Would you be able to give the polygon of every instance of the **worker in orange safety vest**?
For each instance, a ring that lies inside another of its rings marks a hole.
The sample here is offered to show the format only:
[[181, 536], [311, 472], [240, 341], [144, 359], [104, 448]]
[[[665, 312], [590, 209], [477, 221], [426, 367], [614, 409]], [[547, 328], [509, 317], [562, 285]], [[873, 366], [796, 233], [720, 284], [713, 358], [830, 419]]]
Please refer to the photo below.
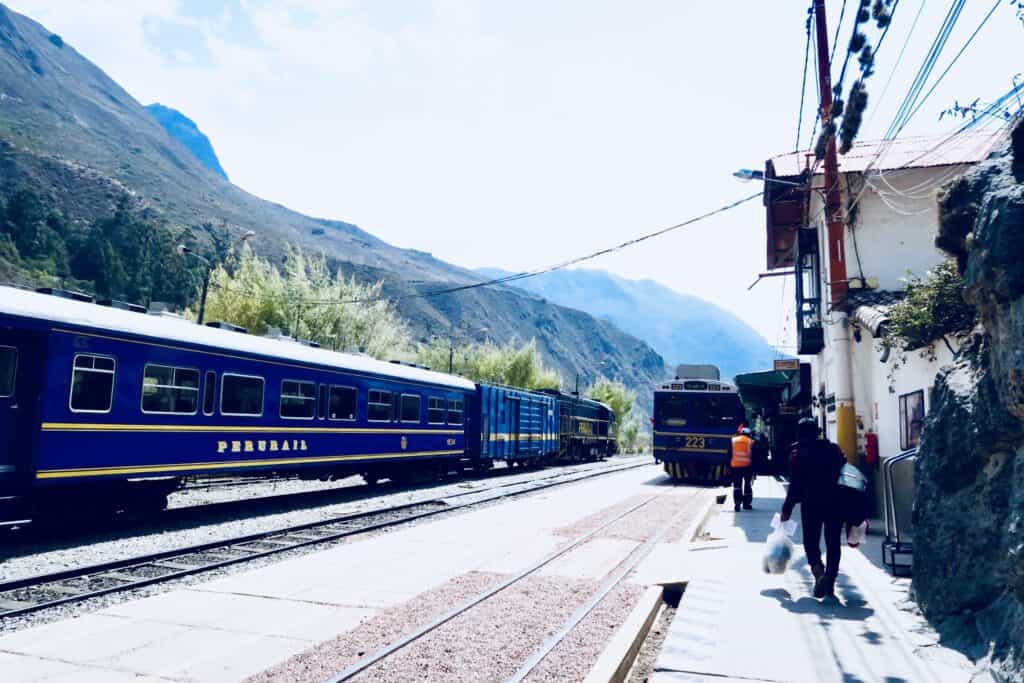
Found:
[[755, 444], [750, 428], [743, 427], [737, 435], [732, 438], [730, 467], [733, 475], [733, 498], [735, 511], [740, 511], [742, 505], [743, 509], [751, 510], [753, 497], [752, 482], [754, 477], [753, 456]]

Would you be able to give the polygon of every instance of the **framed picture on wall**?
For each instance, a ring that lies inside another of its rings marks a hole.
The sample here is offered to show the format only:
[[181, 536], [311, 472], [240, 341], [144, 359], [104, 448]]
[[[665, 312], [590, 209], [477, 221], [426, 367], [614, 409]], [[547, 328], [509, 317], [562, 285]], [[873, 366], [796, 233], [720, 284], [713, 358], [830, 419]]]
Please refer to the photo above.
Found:
[[905, 450], [915, 448], [919, 445], [925, 414], [924, 394], [923, 389], [899, 396], [900, 426], [900, 449]]

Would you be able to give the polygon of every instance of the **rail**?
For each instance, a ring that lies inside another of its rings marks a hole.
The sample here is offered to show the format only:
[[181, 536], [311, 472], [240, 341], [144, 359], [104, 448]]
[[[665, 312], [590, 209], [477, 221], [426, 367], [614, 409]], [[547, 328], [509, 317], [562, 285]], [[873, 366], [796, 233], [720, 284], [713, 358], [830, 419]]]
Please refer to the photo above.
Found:
[[[641, 462], [552, 475], [531, 481], [506, 483], [488, 489], [469, 491], [436, 498], [311, 522], [155, 553], [146, 554], [65, 571], [27, 577], [0, 583], [0, 620], [113, 593], [122, 592], [261, 558], [291, 550], [321, 544], [483, 504], [649, 465], [645, 457]], [[452, 499], [475, 495], [485, 497], [453, 505], [449, 503]], [[515, 488], [492, 495], [495, 490]]]

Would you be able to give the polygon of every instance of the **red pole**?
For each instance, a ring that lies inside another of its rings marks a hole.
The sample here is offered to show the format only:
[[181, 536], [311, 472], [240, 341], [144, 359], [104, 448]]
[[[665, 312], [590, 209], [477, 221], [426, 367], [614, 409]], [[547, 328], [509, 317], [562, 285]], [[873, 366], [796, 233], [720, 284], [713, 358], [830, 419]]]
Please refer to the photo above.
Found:
[[828, 241], [830, 296], [831, 307], [844, 303], [847, 293], [847, 278], [844, 242], [844, 224], [841, 212], [841, 192], [838, 181], [838, 165], [834, 132], [829, 133], [831, 121], [832, 91], [827, 27], [824, 0], [815, 0], [814, 6], [816, 26], [818, 67], [820, 90], [820, 108], [823, 133], [829, 134], [824, 161], [825, 205]]

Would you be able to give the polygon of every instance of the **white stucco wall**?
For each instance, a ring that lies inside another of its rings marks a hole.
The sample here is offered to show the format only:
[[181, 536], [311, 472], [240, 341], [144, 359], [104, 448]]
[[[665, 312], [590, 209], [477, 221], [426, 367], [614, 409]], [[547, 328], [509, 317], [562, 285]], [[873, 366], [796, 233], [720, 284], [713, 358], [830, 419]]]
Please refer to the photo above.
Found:
[[[884, 180], [874, 179], [861, 196], [853, 231], [848, 226], [843, 241], [847, 266], [847, 277], [876, 278], [880, 290], [901, 291], [908, 272], [920, 277], [947, 257], [934, 246], [938, 216], [935, 188], [961, 172], [963, 168], [941, 167], [899, 171], [888, 174]], [[828, 239], [820, 195], [813, 193], [810, 216], [818, 225], [825, 346], [823, 351], [811, 359], [813, 390], [816, 396], [823, 387], [824, 395], [835, 394], [837, 363], [833, 350], [836, 338], [849, 337], [853, 370], [854, 407], [858, 426], [858, 450], [863, 457], [867, 432], [877, 433], [881, 461], [901, 453], [899, 397], [923, 389], [926, 415], [931, 407], [931, 391], [940, 368], [952, 360], [952, 354], [941, 341], [934, 346], [933, 358], [914, 352], [907, 353], [902, 364], [894, 370], [898, 354], [892, 354], [887, 363], [882, 363], [877, 341], [868, 330], [861, 329], [858, 343], [852, 325], [842, 328], [828, 307], [830, 281]], [[900, 466], [895, 477], [898, 522], [903, 532], [909, 534], [913, 489], [913, 468]], [[836, 412], [828, 413], [823, 405], [816, 408], [819, 419], [824, 415], [828, 439], [836, 440]], [[858, 176], [852, 179], [844, 177], [843, 205], [847, 206], [851, 190], [855, 197], [863, 184]], [[881, 517], [881, 477], [877, 470], [871, 474], [876, 486], [877, 516]], [[822, 185], [819, 176], [814, 185]]]
[[[963, 171], [963, 167], [936, 167], [900, 170], [886, 174], [884, 180], [875, 178], [861, 196], [855, 226], [857, 251], [854, 247], [853, 231], [847, 227], [844, 241], [848, 278], [855, 277], [876, 278], [880, 290], [901, 291], [908, 271], [920, 276], [947, 257], [934, 246], [937, 224], [936, 187]], [[941, 342], [936, 345], [936, 360], [930, 361], [913, 352], [908, 355], [906, 365], [889, 378], [893, 360], [886, 364], [880, 363], [875, 341], [868, 330], [861, 330], [861, 342], [851, 341], [855, 408], [859, 426], [858, 442], [862, 451], [865, 433], [870, 430], [878, 434], [881, 455], [888, 458], [900, 452], [898, 396], [924, 388], [926, 411], [930, 406], [929, 390], [939, 369], [952, 359], [950, 352]], [[839, 328], [827, 305], [830, 280], [828, 240], [820, 195], [813, 192], [810, 215], [819, 225], [819, 246], [822, 276], [820, 284], [824, 303], [825, 349], [812, 360], [813, 389], [816, 395], [823, 383], [825, 395], [833, 393], [836, 385], [836, 362], [831, 350], [837, 336], [852, 336], [852, 329]], [[851, 179], [844, 176], [843, 206], [847, 205], [851, 190], [855, 197], [863, 185], [859, 177]], [[825, 413], [827, 436], [835, 440], [835, 413]], [[821, 186], [821, 177], [816, 177], [814, 185]]]

